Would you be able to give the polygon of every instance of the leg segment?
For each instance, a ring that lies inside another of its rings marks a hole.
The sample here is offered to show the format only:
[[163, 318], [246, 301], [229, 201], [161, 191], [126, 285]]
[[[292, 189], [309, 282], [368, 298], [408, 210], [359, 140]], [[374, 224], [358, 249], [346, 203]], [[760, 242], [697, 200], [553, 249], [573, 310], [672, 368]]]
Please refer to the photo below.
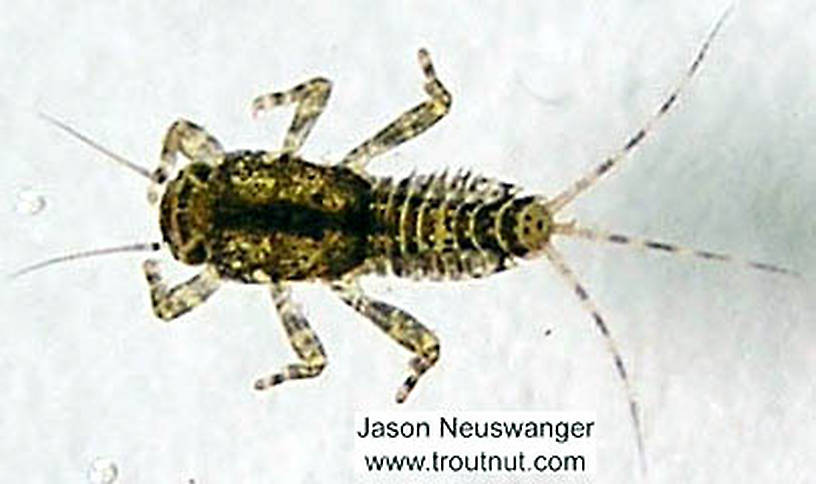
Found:
[[451, 103], [451, 96], [436, 76], [429, 54], [425, 49], [420, 49], [418, 53], [419, 62], [426, 79], [424, 88], [430, 99], [407, 111], [373, 137], [367, 140], [347, 154], [340, 163], [345, 166], [359, 173], [363, 171], [367, 163], [373, 158], [419, 135], [433, 125], [448, 113]]
[[270, 291], [274, 303], [280, 316], [290, 342], [298, 357], [303, 362], [288, 365], [280, 372], [266, 378], [258, 379], [253, 386], [258, 390], [264, 390], [288, 380], [310, 378], [318, 376], [326, 366], [326, 356], [322, 345], [295, 303], [291, 299], [289, 288], [286, 284], [271, 284]]
[[220, 279], [214, 268], [209, 266], [200, 273], [187, 281], [168, 289], [160, 273], [157, 261], [149, 259], [144, 262], [143, 267], [149, 287], [153, 309], [156, 316], [166, 321], [174, 319], [191, 310], [203, 302], [220, 287]]
[[402, 346], [413, 352], [416, 356], [410, 360], [409, 365], [411, 372], [396, 394], [396, 403], [403, 403], [415, 386], [422, 375], [436, 363], [439, 357], [439, 342], [435, 335], [412, 316], [406, 312], [389, 304], [374, 300], [364, 294], [355, 281], [340, 281], [332, 284], [332, 288], [345, 303], [373, 322], [383, 331]]
[[253, 116], [264, 110], [269, 110], [275, 107], [297, 103], [295, 114], [289, 129], [285, 136], [283, 152], [294, 153], [301, 147], [327, 103], [331, 90], [331, 82], [324, 78], [315, 78], [286, 91], [275, 92], [260, 96], [254, 99], [252, 103]]
[[165, 136], [159, 165], [151, 176], [153, 182], [148, 191], [148, 200], [154, 204], [158, 199], [159, 188], [166, 182], [176, 164], [177, 156], [179, 152], [193, 162], [201, 162], [214, 165], [223, 160], [224, 152], [219, 142], [202, 128], [186, 120], [180, 119], [172, 124]]

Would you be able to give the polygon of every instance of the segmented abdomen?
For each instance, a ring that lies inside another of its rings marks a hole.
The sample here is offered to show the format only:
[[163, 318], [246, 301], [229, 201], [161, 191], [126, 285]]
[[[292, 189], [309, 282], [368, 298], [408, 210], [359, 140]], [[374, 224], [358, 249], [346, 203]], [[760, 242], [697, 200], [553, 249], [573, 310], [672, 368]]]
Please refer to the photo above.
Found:
[[380, 273], [391, 273], [403, 277], [437, 279], [458, 279], [464, 277], [480, 277], [500, 271], [511, 266], [514, 258], [525, 255], [529, 250], [520, 240], [523, 236], [518, 227], [519, 213], [536, 200], [532, 197], [517, 198], [519, 189], [513, 185], [460, 172], [451, 176], [446, 173], [427, 175], [413, 175], [398, 181], [387, 178], [376, 180], [372, 188], [372, 209], [375, 226], [369, 236], [368, 270]]

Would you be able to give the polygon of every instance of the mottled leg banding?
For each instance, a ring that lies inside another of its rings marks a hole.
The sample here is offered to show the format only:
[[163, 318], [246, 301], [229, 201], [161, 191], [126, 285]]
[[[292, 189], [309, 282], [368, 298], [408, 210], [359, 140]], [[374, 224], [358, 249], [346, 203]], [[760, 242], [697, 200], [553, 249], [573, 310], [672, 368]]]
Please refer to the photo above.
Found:
[[253, 387], [258, 390], [264, 390], [288, 380], [311, 378], [318, 376], [326, 366], [326, 356], [321, 343], [300, 310], [291, 298], [289, 287], [283, 283], [270, 285], [271, 296], [281, 319], [292, 347], [302, 362], [285, 366], [282, 371], [266, 378], [258, 379]]
[[294, 153], [301, 147], [314, 125], [317, 119], [325, 108], [331, 91], [331, 82], [324, 78], [314, 78], [289, 90], [270, 93], [265, 95], [259, 96], [253, 100], [252, 105], [253, 117], [261, 111], [268, 110], [280, 106], [297, 103], [295, 114], [284, 141], [283, 152]]
[[368, 298], [354, 281], [339, 281], [332, 284], [332, 288], [345, 303], [373, 322], [383, 331], [402, 346], [413, 352], [416, 356], [410, 360], [409, 365], [411, 372], [396, 394], [396, 403], [403, 403], [416, 385], [420, 377], [438, 361], [440, 348], [438, 340], [434, 334], [406, 312], [389, 304]]
[[220, 285], [220, 278], [213, 267], [209, 266], [200, 273], [187, 281], [169, 289], [161, 276], [157, 261], [149, 259], [144, 262], [143, 267], [150, 291], [153, 310], [156, 316], [167, 321], [174, 319], [191, 310], [203, 302], [217, 290]]
[[151, 175], [152, 181], [148, 191], [148, 200], [154, 204], [158, 199], [159, 188], [167, 181], [177, 161], [177, 154], [180, 152], [191, 161], [206, 163], [212, 165], [218, 164], [224, 158], [224, 152], [219, 142], [205, 130], [191, 122], [181, 119], [171, 125], [164, 139], [159, 165]]
[[357, 172], [362, 172], [369, 161], [373, 158], [419, 135], [437, 122], [448, 113], [451, 103], [451, 96], [436, 76], [429, 54], [425, 49], [420, 49], [418, 53], [419, 62], [426, 79], [424, 88], [430, 99], [405, 112], [394, 121], [374, 136], [352, 150], [345, 157], [340, 163], [345, 166]]

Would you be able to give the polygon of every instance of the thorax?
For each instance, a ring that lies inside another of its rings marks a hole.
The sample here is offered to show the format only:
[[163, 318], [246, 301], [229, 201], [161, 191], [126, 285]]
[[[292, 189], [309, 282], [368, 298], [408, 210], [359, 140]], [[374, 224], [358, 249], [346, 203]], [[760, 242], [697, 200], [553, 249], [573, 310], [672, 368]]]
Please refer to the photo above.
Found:
[[367, 181], [344, 168], [317, 165], [287, 154], [242, 151], [227, 154], [223, 162], [212, 167], [198, 163], [188, 164], [168, 186], [161, 203], [161, 227], [165, 239], [176, 259], [189, 264], [209, 263], [216, 266], [224, 277], [250, 282], [338, 277], [361, 261], [370, 218], [370, 186]]

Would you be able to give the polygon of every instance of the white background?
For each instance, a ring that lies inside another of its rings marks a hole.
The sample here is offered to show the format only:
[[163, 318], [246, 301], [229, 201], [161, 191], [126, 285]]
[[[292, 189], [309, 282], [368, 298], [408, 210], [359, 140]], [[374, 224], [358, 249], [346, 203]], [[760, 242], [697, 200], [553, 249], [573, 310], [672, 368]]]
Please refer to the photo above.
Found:
[[[145, 182], [35, 117], [38, 109], [59, 117], [127, 157], [153, 169], [166, 127], [181, 115], [205, 126], [229, 149], [280, 147], [290, 112], [250, 120], [248, 103], [254, 96], [320, 75], [334, 80], [333, 98], [302, 151], [309, 159], [333, 161], [424, 97], [415, 50], [425, 45], [454, 99], [451, 114], [426, 134], [371, 164], [375, 173], [389, 176], [466, 166], [551, 196], [624, 142], [665, 98], [725, 6], [723, 2], [553, 1], [537, 2], [82, 2], [6, 2], [0, 24], [0, 130], [2, 134], [2, 247], [0, 265], [5, 272], [55, 254], [158, 238], [157, 215], [145, 202]], [[731, 253], [798, 269], [811, 278], [803, 281], [738, 268], [567, 240], [555, 240], [600, 306], [621, 346], [642, 407], [651, 482], [803, 482], [813, 473], [816, 354], [815, 291], [816, 132], [816, 6], [806, 1], [739, 2], [701, 71], [670, 117], [620, 170], [564, 213], [585, 223]], [[319, 379], [256, 393], [251, 383], [294, 359], [263, 287], [228, 285], [198, 310], [170, 324], [157, 321], [150, 310], [138, 254], [69, 263], [2, 284], [0, 340], [0, 482], [80, 483], [95, 457], [111, 457], [125, 483], [350, 482], [353, 412], [390, 409], [409, 356], [322, 287], [304, 285], [295, 292], [329, 352], [330, 366]], [[601, 339], [573, 295], [543, 259], [483, 281], [439, 285], [375, 279], [366, 282], [372, 293], [407, 309], [436, 331], [442, 342], [442, 361], [420, 383], [404, 410], [557, 410], [594, 412], [598, 420], [598, 482], [630, 482], [638, 477], [638, 465], [625, 398]], [[28, 186], [44, 195], [48, 206], [35, 217], [14, 210], [19, 192]], [[415, 476], [414, 482], [452, 482], [451, 477]], [[389, 475], [380, 482], [410, 482]], [[169, 271], [179, 279], [191, 271]], [[177, 265], [165, 254], [167, 270]]]

